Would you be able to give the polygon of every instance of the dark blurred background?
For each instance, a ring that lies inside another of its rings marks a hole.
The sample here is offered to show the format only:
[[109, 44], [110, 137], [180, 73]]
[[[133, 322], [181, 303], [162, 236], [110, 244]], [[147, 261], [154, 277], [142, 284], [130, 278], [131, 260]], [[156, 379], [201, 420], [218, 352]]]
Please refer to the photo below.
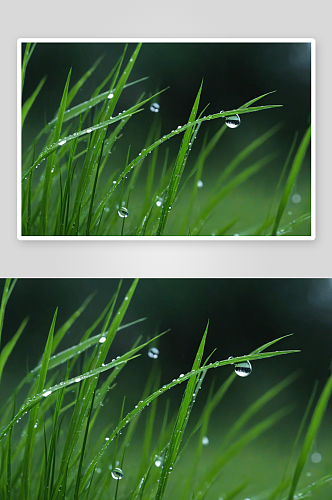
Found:
[[[158, 118], [162, 123], [161, 136], [187, 122], [202, 79], [204, 80], [200, 103], [199, 113], [209, 104], [204, 114], [210, 114], [239, 107], [249, 100], [271, 91], [278, 91], [259, 101], [258, 105], [282, 103], [283, 107], [241, 116], [241, 125], [235, 130], [228, 130], [208, 159], [203, 174], [204, 189], [199, 190], [197, 203], [204, 203], [217, 177], [239, 151], [276, 124], [282, 123], [282, 128], [246, 160], [242, 168], [272, 152], [276, 152], [277, 156], [269, 165], [234, 191], [231, 197], [223, 202], [216, 220], [207, 223], [207, 235], [221, 228], [214, 227], [221, 219], [230, 220], [239, 213], [242, 219], [238, 227], [234, 227], [234, 234], [263, 220], [262, 210], [266, 213], [272, 196], [295, 133], [299, 133], [297, 146], [302, 138], [310, 122], [311, 102], [311, 43], [171, 43], [143, 43], [143, 44], [129, 79], [130, 82], [145, 77], [150, 78], [138, 84], [125, 89], [115, 110], [115, 114], [132, 106], [144, 91], [146, 98], [163, 89], [169, 88], [154, 100], [160, 104]], [[94, 64], [98, 57], [104, 55], [103, 61], [79, 91], [71, 106], [89, 99], [95, 89], [108, 74], [122, 54], [125, 43], [74, 43], [38, 43], [28, 65], [23, 96], [23, 102], [30, 96], [43, 76], [47, 74], [47, 79], [27, 118], [23, 136], [23, 152], [44, 125], [53, 118], [58, 108], [69, 71], [72, 67], [71, 86]], [[130, 160], [137, 156], [145, 144], [150, 127], [157, 114], [150, 111], [150, 103], [144, 105], [144, 110], [131, 118], [124, 131], [124, 135], [115, 145], [112, 156], [113, 165], [119, 170], [123, 169], [129, 145], [131, 145]], [[286, 210], [283, 223], [287, 224], [300, 215], [310, 212], [310, 151], [308, 151], [295, 190], [301, 197], [301, 203], [290, 203]], [[193, 146], [186, 170], [188, 174], [200, 149], [205, 133], [211, 138], [223, 123], [222, 119], [204, 123]], [[166, 148], [170, 149], [170, 161], [175, 159], [182, 137], [176, 136], [161, 146], [156, 171], [158, 177], [162, 169]], [[302, 225], [294, 234], [310, 234], [310, 222]], [[124, 61], [126, 65], [137, 44], [129, 43]], [[139, 210], [140, 195], [137, 200], [133, 199], [131, 205]], [[145, 168], [138, 182], [144, 183]], [[179, 213], [185, 208], [179, 201]]]
[[[253, 476], [253, 488], [268, 488], [279, 479], [315, 382], [318, 381], [317, 399], [330, 373], [332, 353], [332, 279], [140, 279], [123, 324], [145, 317], [146, 321], [119, 332], [108, 355], [110, 359], [127, 351], [141, 334], [143, 341], [170, 328], [169, 332], [154, 344], [160, 351], [158, 360], [148, 358], [148, 348], [143, 349], [140, 357], [130, 362], [117, 379], [117, 384], [111, 392], [111, 406], [106, 405], [101, 417], [107, 423], [118, 416], [124, 394], [126, 394], [126, 411], [130, 411], [141, 397], [147, 377], [156, 362], [161, 370], [161, 385], [190, 370], [200, 341], [209, 319], [209, 327], [205, 353], [206, 357], [216, 348], [211, 361], [226, 359], [230, 356], [245, 355], [265, 343], [292, 332], [294, 335], [281, 341], [269, 350], [300, 349], [300, 353], [254, 361], [252, 374], [245, 379], [237, 378], [213, 415], [208, 436], [211, 442], [204, 453], [207, 464], [221, 443], [223, 434], [249, 405], [288, 375], [299, 370], [299, 377], [253, 419], [256, 421], [287, 405], [295, 405], [291, 414], [245, 449], [237, 459], [230, 464], [229, 477], [238, 477], [239, 467], [243, 469], [241, 473]], [[30, 320], [10, 359], [5, 368], [1, 383], [1, 401], [5, 401], [29, 368], [34, 368], [42, 354], [55, 309], [59, 308], [56, 328], [60, 327], [91, 293], [97, 292], [87, 309], [70, 329], [59, 348], [61, 350], [77, 343], [87, 328], [94, 322], [116, 290], [119, 279], [19, 279], [7, 306], [2, 341], [2, 347], [12, 337], [22, 320], [28, 315]], [[313, 450], [321, 454], [321, 463], [307, 463], [304, 479], [308, 482], [331, 472], [332, 463], [331, 448], [332, 407], [330, 402]], [[189, 429], [196, 423], [213, 381], [216, 390], [232, 371], [232, 366], [226, 366], [208, 372], [194, 408]], [[170, 399], [171, 413], [175, 412], [181, 401], [184, 385], [180, 385], [163, 395], [158, 403], [156, 433], [163, 417], [166, 399]], [[124, 279], [117, 308], [130, 287], [132, 280]], [[325, 500], [331, 490], [326, 487], [327, 495], [316, 497]], [[138, 449], [134, 448], [133, 463], [137, 458]], [[0, 281], [1, 290], [5, 280]]]

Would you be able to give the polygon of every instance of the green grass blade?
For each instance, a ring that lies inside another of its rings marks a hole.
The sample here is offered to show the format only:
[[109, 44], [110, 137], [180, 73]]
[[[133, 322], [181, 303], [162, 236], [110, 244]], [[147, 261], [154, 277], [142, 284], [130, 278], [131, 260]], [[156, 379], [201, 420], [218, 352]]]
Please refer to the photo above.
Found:
[[274, 236], [277, 234], [278, 227], [283, 213], [292, 190], [297, 177], [302, 165], [310, 141], [311, 135], [311, 126], [309, 126], [303, 138], [295, 156], [284, 190], [282, 195], [272, 231], [271, 235]]
[[23, 92], [24, 83], [26, 70], [29, 60], [35, 48], [36, 44], [37, 43], [31, 44], [32, 43], [27, 43], [25, 49], [22, 66], [21, 75], [21, 92]]
[[304, 214], [291, 222], [282, 227], [278, 232], [277, 230], [277, 234], [283, 236], [292, 233], [293, 229], [298, 226], [302, 224], [302, 223], [311, 219], [311, 214]]
[[303, 469], [310, 451], [317, 432], [319, 428], [327, 406], [332, 390], [332, 375], [331, 375], [325, 385], [315, 409], [307, 432], [304, 441], [293, 476], [291, 485], [287, 500], [294, 500], [295, 491]]
[[27, 115], [34, 102], [40, 91], [43, 86], [46, 79], [46, 76], [44, 76], [31, 96], [27, 99], [22, 107], [22, 111], [21, 126], [23, 127], [24, 122]]
[[[47, 235], [48, 212], [49, 210], [49, 202], [52, 178], [51, 175], [52, 168], [54, 171], [54, 164], [55, 160], [56, 150], [54, 150], [48, 158], [46, 168], [45, 176], [42, 199], [41, 212], [40, 224], [39, 231], [41, 235]], [[63, 117], [66, 107], [70, 79], [71, 73], [71, 69], [69, 72], [59, 108], [59, 112], [56, 124], [55, 130], [52, 137], [55, 143], [59, 141], [62, 127]]]
[[[306, 487], [300, 490], [295, 498], [301, 498], [301, 500], [304, 498], [312, 497], [312, 494], [326, 484], [330, 483], [332, 480], [332, 475], [328, 475], [323, 477]], [[284, 500], [288, 500], [288, 496], [282, 499]]]
[[275, 90], [262, 95], [249, 101], [240, 107], [242, 108], [246, 108], [248, 107], [255, 102], [256, 102], [266, 96], [276, 92], [276, 90]]
[[14, 335], [10, 341], [8, 341], [1, 351], [0, 358], [0, 382], [3, 370], [8, 358], [16, 344], [16, 343], [23, 331], [28, 321], [27, 317], [21, 324], [17, 331]]
[[0, 341], [1, 343], [1, 338], [3, 326], [5, 312], [6, 306], [17, 280], [16, 279], [11, 283], [12, 280], [9, 278], [7, 278], [4, 286], [1, 303], [0, 308]]
[[[83, 303], [78, 310], [74, 312], [70, 318], [63, 324], [55, 334], [54, 336], [52, 348], [52, 353], [56, 350], [61, 341], [65, 335], [72, 326], [74, 323], [80, 316], [84, 311], [94, 297], [95, 294], [91, 294]], [[50, 358], [50, 362], [51, 360], [53, 358]]]
[[[161, 236], [164, 231], [168, 215], [173, 205], [179, 185], [190, 149], [190, 144], [193, 139], [192, 138], [194, 127], [189, 127], [185, 132], [181, 146], [178, 155], [176, 163], [174, 167], [168, 187], [166, 196], [162, 207], [162, 211], [159, 224], [156, 235]], [[188, 122], [189, 124], [195, 120], [197, 114], [203, 82], [202, 82], [196, 97]]]
[[[32, 459], [36, 434], [36, 430], [35, 425], [38, 417], [39, 405], [34, 405], [30, 413], [24, 455], [22, 467], [22, 471], [21, 494], [24, 499], [29, 500], [30, 496], [31, 473], [32, 463]], [[51, 354], [54, 331], [57, 314], [57, 309], [53, 317], [53, 318], [44, 352], [42, 364], [37, 383], [37, 392], [41, 393], [45, 384], [49, 360]]]
[[[75, 97], [77, 93], [82, 87], [89, 77], [91, 76], [102, 60], [104, 56], [100, 56], [95, 62], [92, 66], [78, 81], [72, 88], [69, 92], [68, 94], [67, 101], [67, 107], [70, 106], [70, 105], [72, 101]], [[65, 118], [64, 116], [64, 120], [65, 122]]]
[[[179, 449], [193, 403], [195, 399], [194, 395], [198, 377], [196, 376], [189, 379], [173, 430], [162, 466], [157, 492], [154, 500], [160, 500], [163, 498], [169, 475], [172, 470], [179, 451]], [[192, 370], [196, 370], [200, 367], [204, 351], [205, 343], [208, 329], [208, 325], [207, 325], [193, 365]]]

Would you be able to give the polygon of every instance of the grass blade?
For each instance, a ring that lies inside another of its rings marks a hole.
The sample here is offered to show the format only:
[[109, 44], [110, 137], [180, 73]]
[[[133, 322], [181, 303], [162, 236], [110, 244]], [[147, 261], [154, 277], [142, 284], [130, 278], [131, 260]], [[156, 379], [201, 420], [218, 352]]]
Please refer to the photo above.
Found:
[[283, 213], [290, 195], [299, 172], [301, 167], [310, 141], [311, 135], [311, 126], [309, 126], [303, 138], [295, 156], [282, 196], [276, 216], [274, 224], [271, 235], [274, 236], [277, 234], [278, 227]]
[[31, 96], [27, 99], [22, 107], [22, 117], [21, 126], [23, 127], [24, 122], [27, 115], [34, 102], [45, 82], [46, 78], [46, 76], [44, 76]]
[[291, 485], [287, 500], [293, 500], [294, 498], [296, 488], [304, 466], [312, 446], [314, 439], [319, 428], [332, 392], [332, 374], [327, 381], [315, 409], [307, 432], [304, 441], [293, 476]]

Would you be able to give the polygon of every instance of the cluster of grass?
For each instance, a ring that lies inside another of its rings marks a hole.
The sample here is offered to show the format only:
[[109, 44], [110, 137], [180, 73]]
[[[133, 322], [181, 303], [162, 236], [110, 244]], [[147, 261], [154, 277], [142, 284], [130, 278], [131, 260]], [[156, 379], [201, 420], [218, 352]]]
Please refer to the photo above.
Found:
[[[193, 144], [204, 122], [222, 118], [227, 120], [234, 116], [276, 108], [281, 105], [255, 106], [256, 102], [274, 92], [268, 92], [232, 110], [204, 116], [205, 108], [198, 114], [202, 85], [199, 89], [187, 123], [161, 137], [160, 121], [155, 120], [148, 132], [145, 146], [135, 158], [130, 158], [131, 142], [130, 136], [126, 145], [127, 155], [125, 165], [116, 164], [110, 155], [116, 142], [125, 137], [126, 126], [133, 116], [142, 111], [144, 105], [151, 105], [160, 92], [144, 100], [144, 94], [127, 110], [112, 116], [124, 90], [137, 82], [127, 83], [141, 47], [138, 43], [125, 68], [121, 70], [127, 47], [114, 67], [93, 93], [90, 99], [74, 107], [70, 106], [77, 93], [100, 63], [101, 57], [70, 89], [71, 69], [68, 76], [56, 117], [44, 127], [23, 154], [21, 185], [21, 235], [26, 236], [194, 236], [205, 235], [205, 225], [221, 202], [244, 182], [270, 164], [277, 156], [272, 152], [243, 168], [243, 163], [279, 130], [280, 126], [276, 125], [242, 149], [221, 173], [204, 205], [197, 208], [197, 192], [205, 162], [216, 147], [228, 127], [224, 123], [210, 140], [205, 134], [202, 147], [193, 166], [188, 173], [185, 169]], [[297, 146], [295, 137], [283, 168], [267, 213], [263, 213], [254, 228], [243, 228], [243, 235], [265, 236], [292, 235], [294, 228], [310, 218], [310, 214], [303, 214], [289, 224], [281, 226], [281, 219], [310, 143], [311, 126]], [[158, 159], [158, 147], [179, 134], [183, 136], [176, 158], [170, 159], [167, 151], [164, 159]], [[141, 206], [132, 212], [129, 205], [144, 164], [147, 171], [143, 196], [140, 189]], [[27, 115], [45, 81], [44, 77], [33, 93], [22, 105], [22, 130]], [[180, 198], [184, 198], [186, 210], [182, 210], [180, 228], [174, 222], [169, 214]], [[216, 236], [228, 235], [238, 218], [219, 220]], [[36, 44], [26, 43], [22, 66], [22, 93], [28, 63]], [[164, 164], [161, 172], [156, 168], [157, 162]]]
[[[126, 365], [156, 339], [141, 344], [141, 338], [123, 355], [106, 363], [106, 358], [118, 331], [130, 325], [121, 325], [137, 285], [135, 279], [122, 302], [116, 307], [121, 284], [103, 312], [84, 333], [79, 343], [63, 351], [58, 348], [66, 333], [90, 302], [91, 296], [60, 328], [56, 327], [57, 309], [52, 320], [43, 356], [38, 365], [25, 376], [7, 402], [1, 409], [0, 436], [1, 469], [0, 476], [0, 497], [5, 500], [19, 499], [24, 500], [98, 500], [115, 499], [140, 500], [169, 498], [169, 483], [176, 481], [177, 500], [200, 500], [211, 498], [209, 490], [218, 478], [225, 465], [240, 454], [244, 447], [289, 414], [290, 407], [283, 408], [251, 425], [250, 420], [295, 379], [293, 375], [283, 380], [250, 405], [226, 433], [211, 466], [206, 469], [200, 467], [203, 439], [207, 432], [211, 415], [231, 386], [237, 375], [233, 372], [216, 391], [211, 387], [203, 410], [192, 432], [188, 435], [187, 424], [208, 370], [232, 364], [245, 363], [255, 360], [299, 352], [294, 350], [266, 352], [266, 350], [284, 337], [265, 344], [247, 355], [211, 363], [211, 354], [203, 361], [207, 327], [203, 335], [191, 371], [160, 387], [158, 374], [153, 367], [141, 397], [135, 406], [128, 410], [124, 396], [120, 417], [114, 414], [114, 405], [107, 405], [107, 425], [99, 425], [105, 399], [111, 399], [115, 378], [126, 373]], [[332, 480], [332, 473], [299, 490], [298, 483], [332, 391], [332, 375], [328, 380], [313, 411], [314, 392], [310, 400], [295, 438], [291, 456], [298, 452], [295, 468], [288, 460], [281, 479], [266, 492], [257, 492], [257, 498], [268, 500], [290, 500], [312, 496], [323, 486]], [[167, 403], [162, 424], [156, 437], [156, 411], [159, 397], [180, 384], [185, 386], [182, 400], [176, 415], [171, 415]], [[137, 424], [146, 414], [146, 420], [138, 466], [133, 473], [125, 463], [137, 430]], [[25, 319], [17, 332], [2, 350], [0, 356], [0, 376], [11, 352], [27, 324]], [[0, 310], [0, 333], [2, 329], [6, 305], [16, 282], [6, 279]], [[238, 482], [222, 497], [228, 500], [238, 498], [247, 486], [239, 471]], [[198, 436], [198, 441], [186, 467], [187, 477], [177, 473], [178, 467], [185, 458], [183, 452], [188, 444], [197, 443]], [[307, 426], [310, 413], [312, 418]]]

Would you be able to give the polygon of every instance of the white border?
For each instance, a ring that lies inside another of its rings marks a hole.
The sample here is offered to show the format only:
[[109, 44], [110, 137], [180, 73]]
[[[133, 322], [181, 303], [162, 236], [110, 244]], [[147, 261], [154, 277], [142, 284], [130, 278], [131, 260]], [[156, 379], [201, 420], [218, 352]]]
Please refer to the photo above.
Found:
[[[165, 240], [186, 241], [232, 241], [236, 240], [245, 241], [251, 240], [260, 241], [286, 241], [315, 240], [316, 236], [316, 40], [312, 38], [111, 38], [19, 38], [17, 42], [17, 165], [17, 239], [21, 241], [37, 240], [48, 241], [113, 241], [117, 240], [124, 241], [161, 241]], [[22, 144], [21, 138], [21, 45], [28, 42], [47, 43], [165, 43], [311, 43], [311, 122], [312, 126], [311, 143], [311, 236], [305, 236], [160, 236], [40, 236], [21, 236], [21, 163], [22, 153], [21, 148]]]

